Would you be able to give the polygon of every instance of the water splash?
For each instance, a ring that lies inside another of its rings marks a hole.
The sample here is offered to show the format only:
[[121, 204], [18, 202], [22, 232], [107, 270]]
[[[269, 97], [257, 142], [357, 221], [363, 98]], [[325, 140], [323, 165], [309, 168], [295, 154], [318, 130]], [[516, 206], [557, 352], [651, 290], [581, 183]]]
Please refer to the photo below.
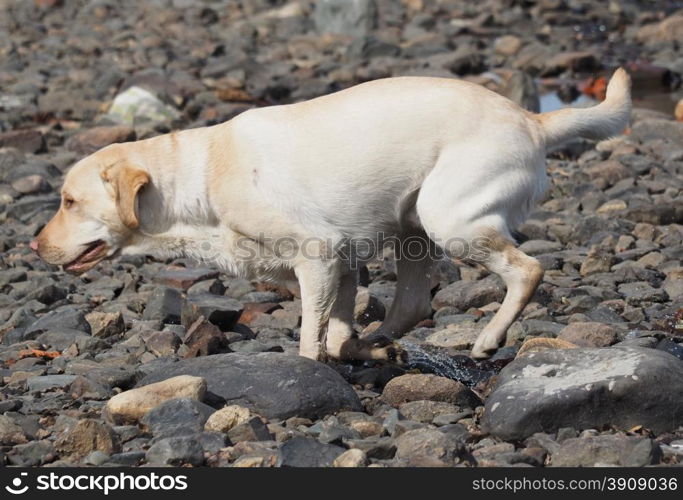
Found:
[[434, 346], [418, 345], [408, 341], [402, 340], [397, 341], [407, 353], [407, 367], [410, 369], [417, 369], [455, 380], [471, 387], [482, 381], [489, 379], [495, 373], [477, 368], [475, 362], [466, 356], [453, 356]]

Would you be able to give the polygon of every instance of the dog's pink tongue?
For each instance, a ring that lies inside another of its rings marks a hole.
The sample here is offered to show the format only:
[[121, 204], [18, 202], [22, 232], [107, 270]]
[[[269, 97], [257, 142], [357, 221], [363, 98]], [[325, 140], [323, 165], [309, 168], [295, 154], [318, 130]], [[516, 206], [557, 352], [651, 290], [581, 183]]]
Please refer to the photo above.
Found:
[[65, 267], [64, 269], [68, 271], [77, 271], [84, 266], [83, 265], [77, 261], [75, 261], [66, 266]]
[[100, 243], [84, 254], [80, 257], [79, 257], [78, 261], [87, 261], [92, 257], [96, 255], [101, 250], [104, 245], [104, 243]]
[[100, 243], [80, 256], [74, 261], [66, 266], [65, 265], [65, 269], [69, 271], [77, 271], [84, 267], [87, 264], [91, 257], [95, 256], [102, 248], [104, 245], [104, 243]]

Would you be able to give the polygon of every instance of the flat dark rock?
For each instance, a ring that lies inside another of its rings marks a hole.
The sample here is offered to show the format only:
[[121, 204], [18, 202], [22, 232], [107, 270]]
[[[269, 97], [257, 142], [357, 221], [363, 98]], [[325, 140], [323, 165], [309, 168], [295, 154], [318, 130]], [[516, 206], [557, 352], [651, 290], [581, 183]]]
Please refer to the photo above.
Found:
[[675, 430], [683, 420], [683, 362], [668, 353], [653, 349], [634, 347], [614, 347], [609, 348], [588, 348], [544, 351], [523, 356], [512, 362], [501, 371], [497, 386], [487, 400], [482, 425], [485, 430], [498, 437], [509, 440], [523, 439], [537, 432], [554, 432], [563, 427], [582, 429], [612, 426], [623, 430], [641, 425], [657, 433]]
[[345, 409], [361, 411], [361, 404], [354, 390], [338, 373], [329, 366], [299, 356], [276, 353], [243, 354], [237, 353], [228, 353], [183, 360], [148, 375], [138, 383], [138, 387], [179, 375], [191, 375], [206, 378], [208, 386], [208, 397], [231, 404], [246, 406], [264, 417], [283, 419], [293, 416], [316, 418]]

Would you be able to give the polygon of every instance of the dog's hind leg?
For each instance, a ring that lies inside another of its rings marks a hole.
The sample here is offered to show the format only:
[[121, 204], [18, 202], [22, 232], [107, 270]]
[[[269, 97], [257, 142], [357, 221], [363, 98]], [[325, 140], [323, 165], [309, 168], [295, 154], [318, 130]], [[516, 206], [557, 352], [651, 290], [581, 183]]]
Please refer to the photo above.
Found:
[[474, 358], [482, 359], [490, 357], [505, 341], [507, 329], [517, 318], [533, 295], [543, 276], [543, 270], [539, 262], [516, 248], [512, 242], [495, 231], [484, 231], [481, 237], [481, 245], [486, 251], [482, 263], [489, 270], [499, 275], [506, 284], [507, 291], [501, 307], [479, 335], [472, 350], [472, 354]]
[[528, 256], [514, 246], [510, 233], [510, 226], [522, 221], [545, 188], [546, 181], [543, 160], [533, 142], [525, 134], [517, 134], [506, 139], [504, 152], [493, 139], [489, 148], [473, 148], [469, 145], [460, 146], [444, 153], [435, 168], [424, 181], [416, 205], [420, 221], [427, 235], [445, 251], [448, 256], [478, 262], [501, 277], [507, 288], [505, 299], [494, 317], [485, 327], [475, 343], [472, 354], [476, 358], [487, 358], [504, 342], [507, 329], [515, 320], [531, 298], [542, 278], [543, 270], [538, 261]]
[[[446, 245], [444, 249], [449, 256], [456, 257], [482, 264], [490, 271], [500, 276], [507, 288], [506, 294], [501, 307], [479, 335], [472, 350], [472, 357], [479, 359], [489, 358], [505, 341], [507, 329], [517, 318], [533, 295], [543, 276], [543, 270], [539, 262], [516, 248], [511, 240], [501, 235], [501, 231], [483, 225], [466, 239], [467, 245], [457, 245], [457, 250]], [[442, 237], [437, 240], [445, 243], [448, 239]]]

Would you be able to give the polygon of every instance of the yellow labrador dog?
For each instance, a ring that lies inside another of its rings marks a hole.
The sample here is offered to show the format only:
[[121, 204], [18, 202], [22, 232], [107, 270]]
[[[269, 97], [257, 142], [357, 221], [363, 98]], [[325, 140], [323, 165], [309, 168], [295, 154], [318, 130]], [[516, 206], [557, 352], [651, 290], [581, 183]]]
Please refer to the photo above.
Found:
[[252, 278], [271, 279], [297, 278], [300, 284], [303, 310], [299, 354], [317, 360], [326, 358], [391, 359], [402, 354], [393, 340], [431, 313], [429, 271], [435, 257], [430, 251], [397, 259], [398, 280], [393, 304], [381, 329], [370, 339], [359, 339], [352, 328], [356, 287], [356, 261], [336, 249], [354, 249], [353, 242], [377, 239], [377, 234], [399, 241], [422, 236], [449, 257], [476, 260], [504, 280], [508, 292], [498, 312], [482, 331], [471, 353], [476, 358], [488, 358], [505, 340], [506, 331], [532, 296], [544, 273], [538, 262], [514, 246], [510, 231], [523, 220], [547, 187], [544, 156], [548, 147], [577, 136], [600, 139], [622, 132], [630, 116], [630, 78], [619, 68], [609, 83], [606, 100], [595, 107], [533, 114], [485, 88], [459, 80], [413, 77], [377, 80], [305, 102], [250, 110], [221, 125], [176, 132], [137, 142], [111, 145], [76, 163], [64, 179], [61, 208], [30, 245], [44, 260], [77, 274], [120, 252], [170, 256], [189, 256], [209, 261], [222, 269]]

